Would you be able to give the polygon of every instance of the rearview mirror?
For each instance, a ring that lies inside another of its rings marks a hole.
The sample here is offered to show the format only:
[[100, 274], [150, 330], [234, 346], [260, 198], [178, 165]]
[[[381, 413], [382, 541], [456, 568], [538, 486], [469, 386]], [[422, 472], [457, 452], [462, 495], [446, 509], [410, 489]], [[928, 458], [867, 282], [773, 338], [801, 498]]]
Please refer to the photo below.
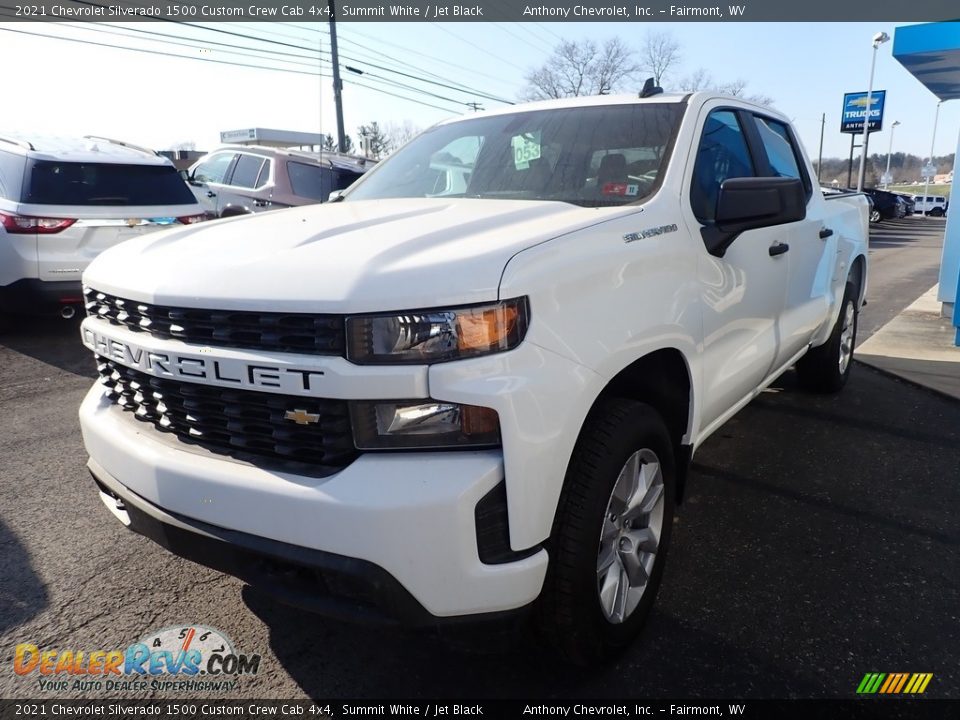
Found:
[[748, 230], [779, 225], [803, 220], [806, 215], [806, 195], [802, 182], [796, 178], [764, 177], [727, 178], [721, 185], [716, 207], [715, 222], [702, 228], [701, 232], [708, 251], [718, 257], [723, 257], [727, 249], [741, 233]]

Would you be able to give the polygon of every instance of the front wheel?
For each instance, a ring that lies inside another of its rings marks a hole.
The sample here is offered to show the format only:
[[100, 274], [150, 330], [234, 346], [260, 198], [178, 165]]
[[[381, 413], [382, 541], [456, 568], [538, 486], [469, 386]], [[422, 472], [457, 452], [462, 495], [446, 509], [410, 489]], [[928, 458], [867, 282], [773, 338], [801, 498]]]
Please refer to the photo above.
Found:
[[875, 209], [870, 211], [869, 218], [870, 223], [878, 223], [881, 219], [881, 215], [879, 211]]
[[831, 393], [837, 392], [845, 386], [851, 370], [858, 322], [857, 294], [859, 288], [852, 282], [848, 282], [843, 297], [839, 315], [829, 338], [823, 345], [811, 349], [798, 362], [796, 367], [800, 384], [805, 388], [816, 392]]
[[673, 448], [668, 432], [659, 414], [648, 405], [625, 399], [609, 399], [593, 411], [582, 432], [568, 470], [549, 545], [550, 562], [538, 608], [539, 625], [547, 639], [571, 662], [584, 665], [602, 661], [629, 645], [642, 628], [654, 602], [661, 579], [673, 521], [675, 490], [675, 466]]

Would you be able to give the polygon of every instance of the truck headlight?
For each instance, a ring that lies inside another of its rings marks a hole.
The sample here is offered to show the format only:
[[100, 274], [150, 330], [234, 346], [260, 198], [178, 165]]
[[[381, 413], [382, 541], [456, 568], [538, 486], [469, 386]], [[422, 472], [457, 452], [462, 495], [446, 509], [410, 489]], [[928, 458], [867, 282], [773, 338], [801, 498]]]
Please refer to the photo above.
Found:
[[347, 356], [350, 361], [360, 364], [423, 364], [460, 359], [509, 350], [517, 346], [522, 340], [527, 330], [529, 315], [527, 298], [523, 297], [487, 305], [450, 309], [433, 309], [376, 315], [350, 317], [347, 321]]
[[490, 408], [431, 400], [384, 402], [358, 401], [349, 404], [355, 444], [359, 450], [416, 449], [497, 446], [500, 442], [499, 420], [496, 411]]

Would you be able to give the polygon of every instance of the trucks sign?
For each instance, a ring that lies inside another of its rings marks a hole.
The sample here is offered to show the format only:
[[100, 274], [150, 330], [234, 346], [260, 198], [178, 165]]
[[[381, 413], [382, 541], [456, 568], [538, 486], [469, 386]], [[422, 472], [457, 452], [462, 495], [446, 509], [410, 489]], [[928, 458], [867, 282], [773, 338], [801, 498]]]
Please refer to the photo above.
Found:
[[[841, 121], [841, 133], [863, 133], [863, 126], [864, 118], [867, 113], [867, 93], [863, 92], [845, 93]], [[872, 132], [881, 130], [885, 100], [885, 90], [871, 92], [868, 130]]]

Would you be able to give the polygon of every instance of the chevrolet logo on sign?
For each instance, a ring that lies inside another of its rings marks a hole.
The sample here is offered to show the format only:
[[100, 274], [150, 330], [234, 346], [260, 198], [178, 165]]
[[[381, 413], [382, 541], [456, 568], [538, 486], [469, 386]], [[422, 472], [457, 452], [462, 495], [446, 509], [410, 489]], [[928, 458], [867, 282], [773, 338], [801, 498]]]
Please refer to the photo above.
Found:
[[319, 422], [320, 416], [319, 414], [311, 413], [301, 409], [293, 409], [295, 410], [285, 412], [284, 417], [285, 419], [294, 421], [298, 424], [303, 425], [313, 424]]

